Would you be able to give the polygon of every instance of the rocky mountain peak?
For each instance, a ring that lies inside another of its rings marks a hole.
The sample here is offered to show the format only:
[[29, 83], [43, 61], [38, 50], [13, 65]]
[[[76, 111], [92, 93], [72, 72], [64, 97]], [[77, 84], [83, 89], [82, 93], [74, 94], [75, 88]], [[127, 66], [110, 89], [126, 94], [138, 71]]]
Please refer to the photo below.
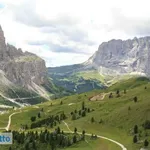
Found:
[[47, 82], [47, 73], [45, 63], [45, 61], [36, 55], [29, 52], [24, 52], [20, 49], [18, 49], [14, 46], [9, 44], [6, 45], [5, 43], [5, 39], [3, 31], [1, 27], [0, 28], [0, 70], [6, 75], [4, 75], [10, 82], [16, 86], [20, 86], [26, 88], [27, 88], [38, 93], [44, 93], [45, 95], [42, 85], [46, 84]]
[[150, 69], [149, 65], [150, 61], [150, 38], [148, 35], [147, 37], [135, 38], [131, 40], [132, 39], [124, 40], [114, 40], [114, 39], [107, 42], [103, 42], [99, 47], [97, 52], [85, 63], [89, 66], [92, 66], [99, 70], [100, 73], [103, 74], [114, 74], [114, 75], [118, 74], [122, 74], [137, 73], [144, 74], [150, 76]]
[[0, 25], [0, 60], [3, 60], [6, 56], [6, 47], [4, 34], [2, 29]]

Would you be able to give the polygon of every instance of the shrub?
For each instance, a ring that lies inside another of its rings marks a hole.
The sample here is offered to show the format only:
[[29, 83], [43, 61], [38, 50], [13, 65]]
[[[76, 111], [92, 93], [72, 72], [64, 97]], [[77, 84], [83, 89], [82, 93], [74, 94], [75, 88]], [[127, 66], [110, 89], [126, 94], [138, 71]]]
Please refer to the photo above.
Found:
[[36, 117], [34, 116], [32, 116], [31, 119], [32, 122], [36, 121]]

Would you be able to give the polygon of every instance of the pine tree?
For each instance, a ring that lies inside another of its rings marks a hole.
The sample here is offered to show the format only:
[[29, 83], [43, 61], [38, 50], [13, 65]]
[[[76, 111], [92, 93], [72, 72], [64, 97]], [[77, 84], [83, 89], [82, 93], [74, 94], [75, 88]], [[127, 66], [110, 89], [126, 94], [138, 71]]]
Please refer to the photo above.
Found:
[[144, 146], [147, 147], [148, 147], [149, 143], [146, 139], [144, 142]]
[[73, 113], [72, 118], [72, 120], [76, 120], [76, 115], [77, 114]]
[[85, 130], [83, 130], [82, 133], [82, 135], [85, 135]]
[[137, 137], [136, 134], [133, 138], [133, 143], [137, 143], [138, 139], [137, 141]]
[[134, 100], [135, 104], [137, 101], [137, 97], [135, 95]]
[[82, 105], [82, 110], [86, 109], [85, 108], [85, 104], [83, 100]]
[[36, 121], [36, 117], [34, 116], [32, 116], [31, 119], [32, 122]]
[[29, 143], [27, 143], [29, 142], [25, 143], [24, 148], [25, 146], [25, 150], [29, 150]]
[[86, 115], [85, 109], [83, 112], [82, 110], [82, 117], [85, 117]]
[[116, 92], [117, 95], [121, 93], [120, 92], [118, 89]]
[[138, 126], [136, 124], [134, 127], [134, 134], [137, 134], [138, 132]]
[[35, 150], [37, 150], [35, 141], [33, 141], [32, 144], [32, 148]]
[[38, 116], [38, 118], [41, 118], [41, 115], [39, 111]]
[[113, 98], [113, 94], [111, 92], [109, 95], [109, 98]]
[[81, 110], [79, 110], [79, 117], [81, 114]]
[[77, 138], [75, 134], [73, 137], [73, 143], [76, 143], [77, 142]]
[[131, 109], [130, 105], [128, 108], [129, 112]]
[[60, 127], [58, 127], [57, 130], [57, 134], [60, 134]]
[[93, 123], [95, 121], [93, 116], [91, 119], [91, 123]]
[[77, 110], [75, 110], [74, 113], [77, 113]]
[[124, 90], [124, 94], [126, 94], [127, 93], [125, 88]]
[[9, 150], [12, 150], [12, 147], [10, 145]]
[[75, 126], [74, 133], [78, 132], [77, 131], [77, 128]]

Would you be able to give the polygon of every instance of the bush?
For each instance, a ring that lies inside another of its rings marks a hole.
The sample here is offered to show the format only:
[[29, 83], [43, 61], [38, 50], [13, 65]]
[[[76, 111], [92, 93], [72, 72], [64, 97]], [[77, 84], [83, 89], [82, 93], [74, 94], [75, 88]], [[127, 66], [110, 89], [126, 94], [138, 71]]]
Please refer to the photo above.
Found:
[[32, 116], [31, 119], [32, 122], [36, 121], [36, 117], [34, 116]]

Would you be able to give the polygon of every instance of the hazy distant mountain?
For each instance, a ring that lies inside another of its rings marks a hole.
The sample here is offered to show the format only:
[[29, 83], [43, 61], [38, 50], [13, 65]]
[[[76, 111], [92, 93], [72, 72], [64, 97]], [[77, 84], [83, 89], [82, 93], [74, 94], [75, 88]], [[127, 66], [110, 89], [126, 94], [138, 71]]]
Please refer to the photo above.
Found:
[[140, 74], [148, 76], [150, 76], [150, 64], [149, 66], [150, 60], [150, 37], [144, 37], [142, 38], [135, 38], [131, 40], [121, 41], [123, 40], [112, 40], [101, 44], [98, 49], [94, 54], [88, 61], [84, 63], [84, 65], [89, 67], [93, 67], [98, 70], [101, 74], [107, 75], [109, 74], [113, 75], [120, 74], [118, 75], [129, 74]]

